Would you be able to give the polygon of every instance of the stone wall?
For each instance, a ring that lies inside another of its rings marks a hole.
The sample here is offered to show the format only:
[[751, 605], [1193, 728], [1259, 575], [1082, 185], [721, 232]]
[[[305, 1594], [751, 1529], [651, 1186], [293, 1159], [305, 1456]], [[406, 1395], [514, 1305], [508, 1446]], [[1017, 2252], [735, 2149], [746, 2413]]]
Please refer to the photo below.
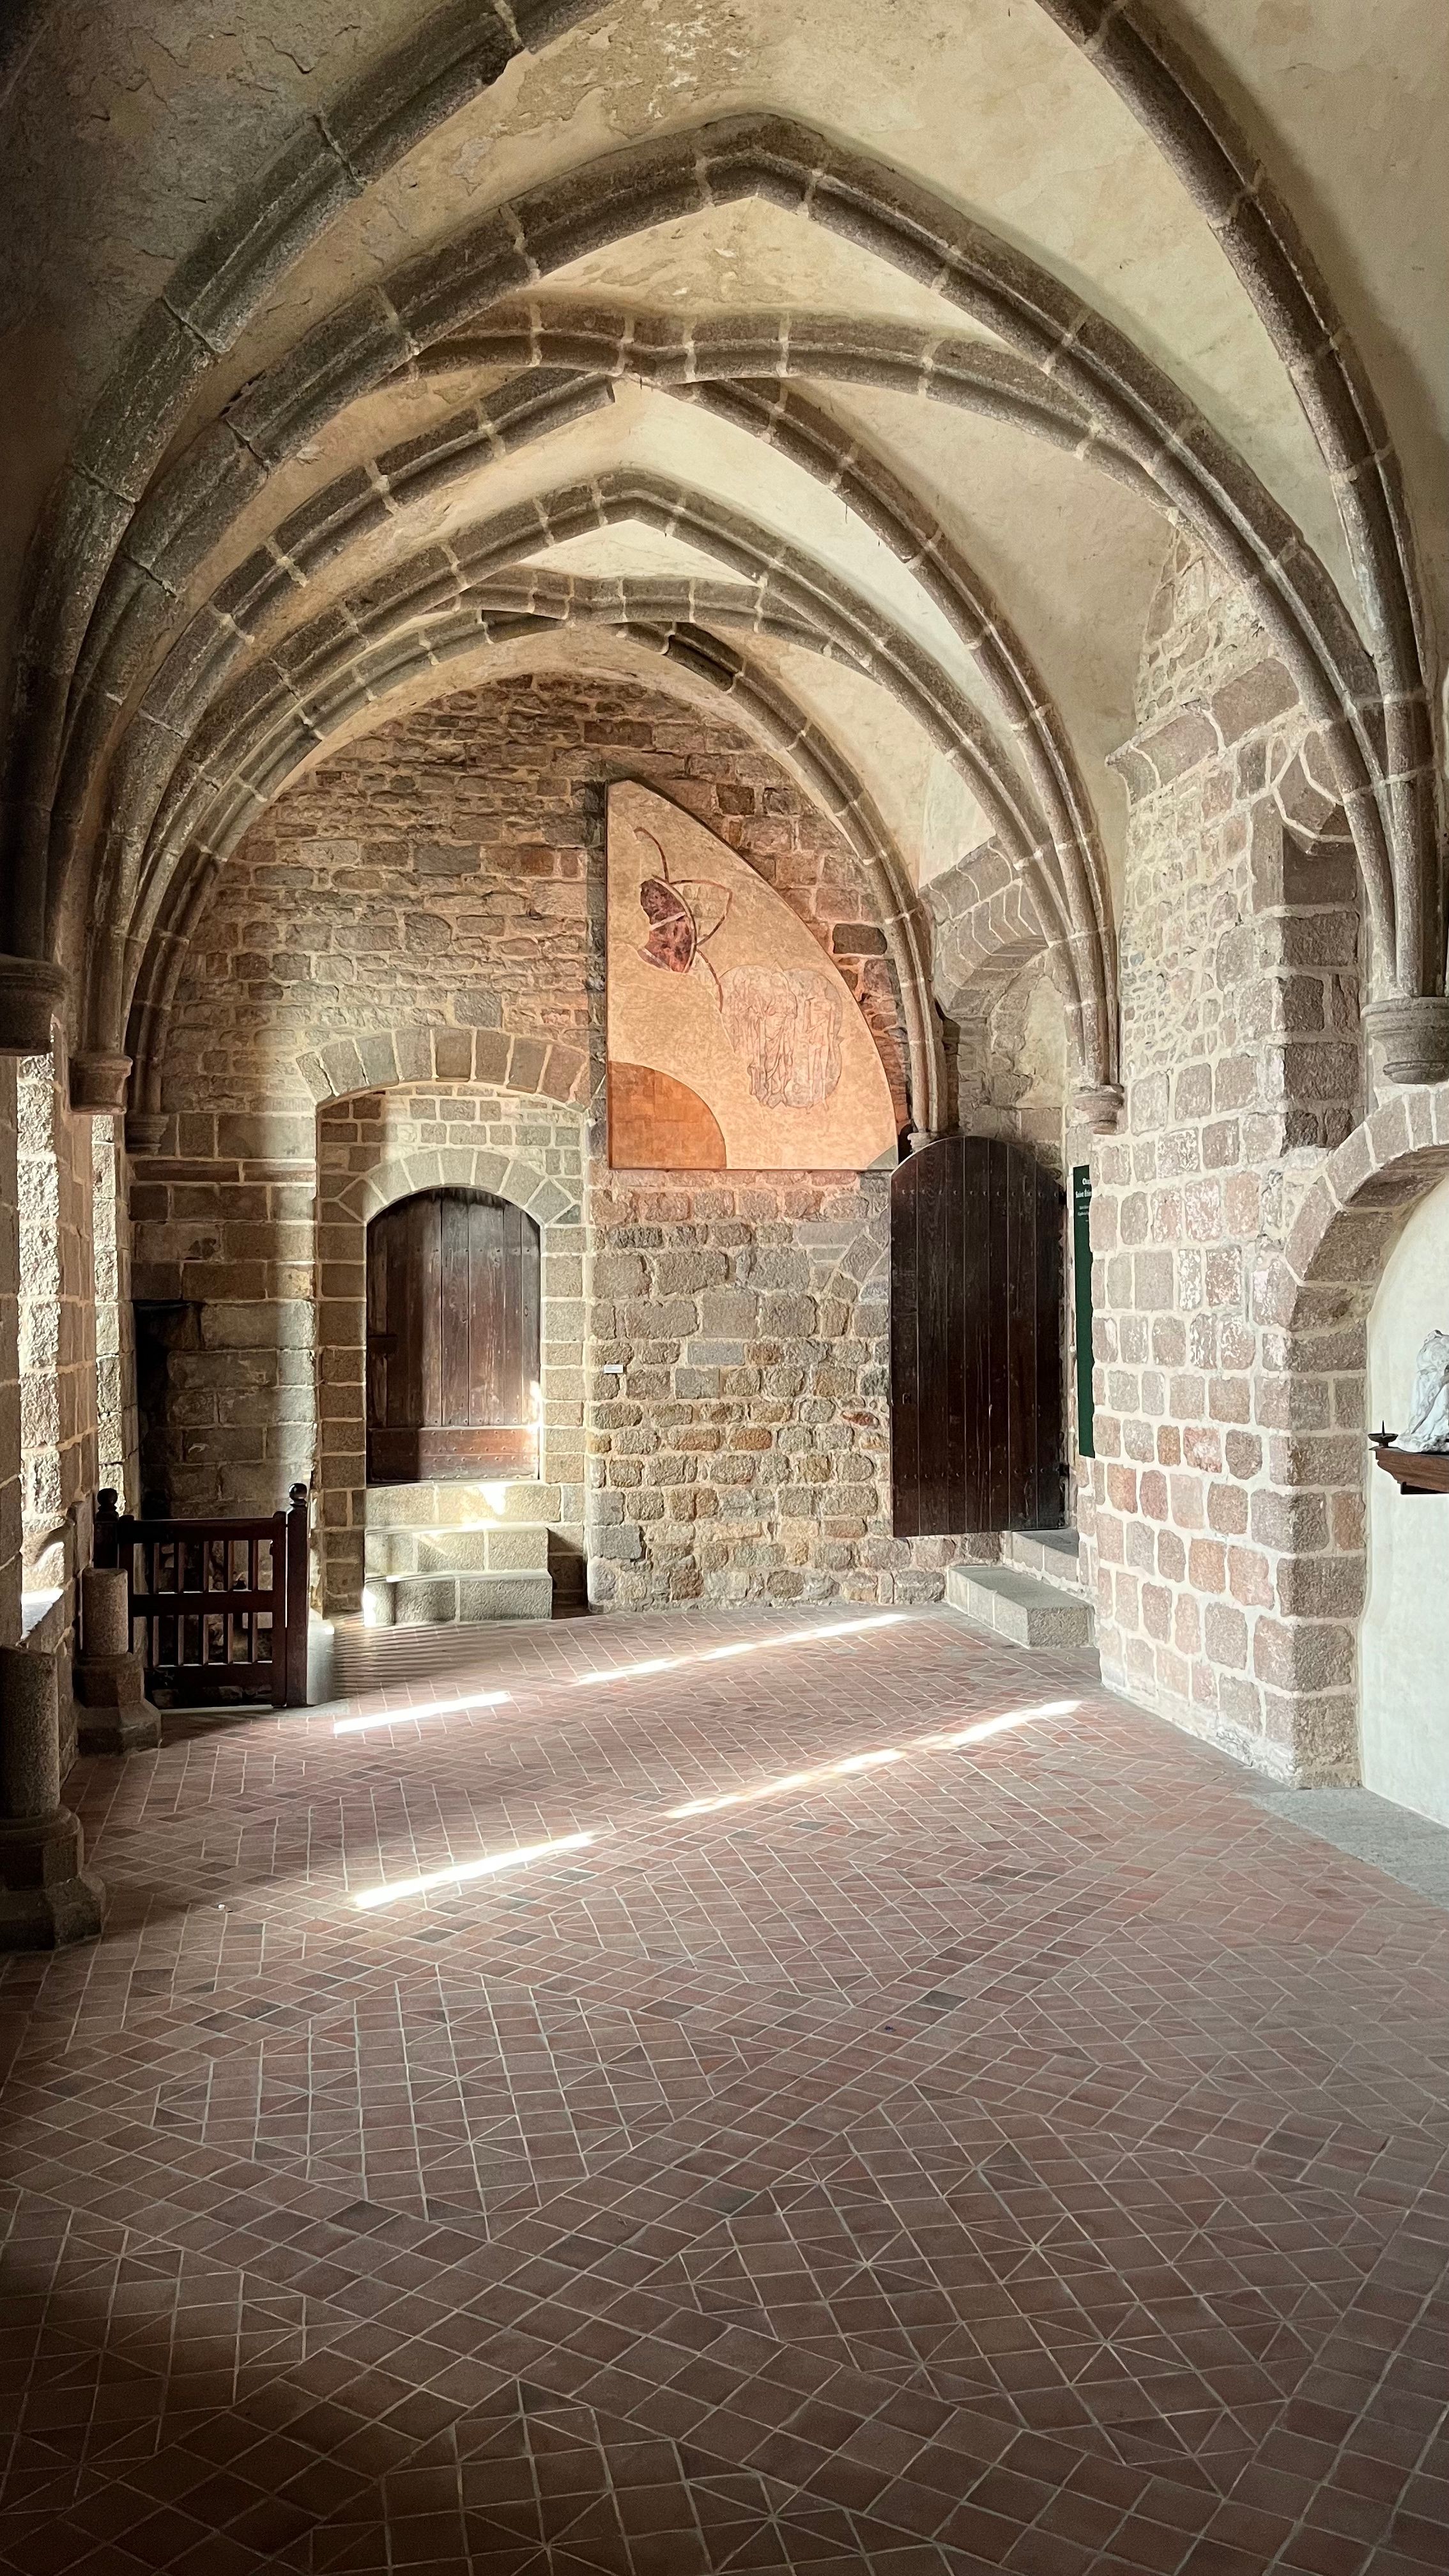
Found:
[[96, 1485], [96, 1356], [92, 1244], [92, 1141], [90, 1116], [69, 1110], [66, 1064], [58, 1051], [17, 1060], [17, 1160], [20, 1288], [18, 1322], [23, 1539], [26, 1588], [41, 1592], [64, 1589], [77, 1561], [89, 1559], [89, 1517]]
[[1121, 932], [1123, 1042], [1128, 1105], [1120, 1137], [1100, 1144], [1095, 1160], [1097, 1464], [1083, 1515], [1095, 1556], [1104, 1673], [1150, 1706], [1280, 1772], [1302, 1758], [1326, 1774], [1352, 1764], [1351, 1674], [1323, 1674], [1318, 1730], [1305, 1736], [1295, 1638], [1299, 1551], [1329, 1511], [1308, 1488], [1341, 1470], [1344, 1435], [1361, 1444], [1361, 1371], [1324, 1380], [1322, 1479], [1296, 1426], [1281, 1337], [1257, 1290], [1317, 1169], [1359, 1117], [1357, 878], [1350, 850], [1331, 830], [1309, 849], [1286, 828], [1271, 788], [1290, 773], [1309, 730], [1289, 680], [1241, 597], [1215, 565], [1180, 539], [1165, 564], [1144, 644], [1137, 736], [1119, 757], [1132, 802]]
[[181, 1515], [268, 1513], [282, 1506], [291, 1482], [311, 1477], [314, 1456], [313, 1257], [313, 1158], [235, 1154], [134, 1159], [131, 1186], [139, 1393], [143, 1419], [139, 1479], [143, 1494]]
[[[172, 1500], [270, 1509], [319, 1456], [313, 1204], [319, 1116], [340, 1187], [397, 1154], [520, 1155], [549, 1180], [561, 1151], [556, 1113], [591, 1114], [588, 1334], [557, 1337], [555, 1430], [577, 1439], [578, 1366], [589, 1431], [587, 1535], [599, 1603], [932, 1596], [955, 1543], [897, 1543], [889, 1535], [885, 1313], [888, 1184], [882, 1176], [676, 1181], [601, 1170], [603, 786], [631, 774], [684, 802], [766, 872], [849, 971], [875, 1022], [900, 1097], [900, 1022], [879, 924], [866, 919], [843, 844], [745, 738], [623, 684], [547, 679], [464, 693], [341, 752], [283, 799], [226, 874], [178, 995], [165, 1074], [172, 1154], [136, 1167], [137, 1293], [180, 1300], [191, 1345], [173, 1354]], [[1166, 562], [1144, 645], [1138, 730], [1119, 758], [1132, 806], [1121, 930], [1126, 1119], [1095, 1151], [1098, 1459], [1078, 1496], [1108, 1675], [1167, 1715], [1286, 1770], [1302, 1735], [1312, 1533], [1348, 1568], [1342, 1483], [1363, 1385], [1350, 1349], [1307, 1397], [1288, 1377], [1283, 1329], [1256, 1296], [1315, 1172], [1359, 1116], [1357, 881], [1350, 852], [1323, 821], [1311, 846], [1284, 824], [1281, 793], [1309, 731], [1285, 672], [1241, 598], [1201, 553], [1179, 541]], [[936, 904], [944, 944], [987, 946], [956, 1058], [962, 1123], [1021, 1135], [1064, 1166], [1085, 1156], [1064, 1118], [1059, 1005], [1031, 927], [986, 852]], [[360, 1341], [350, 1327], [320, 1366], [331, 1599], [350, 1599], [358, 1581]], [[1342, 1769], [1353, 1710], [1340, 1626], [1313, 1635], [1312, 1760]], [[340, 1263], [357, 1270], [361, 1200]]]
[[[769, 879], [838, 964], [874, 1028], [902, 1126], [907, 1122], [901, 1013], [883, 932], [837, 831], [742, 733], [621, 682], [542, 679], [465, 692], [346, 748], [283, 797], [225, 870], [177, 994], [164, 1067], [165, 1151], [133, 1163], [136, 1295], [175, 1305], [164, 1467], [173, 1509], [270, 1509], [321, 1460], [330, 1603], [349, 1607], [360, 1580], [358, 1259], [367, 1187], [384, 1163], [502, 1190], [511, 1160], [580, 1195], [583, 1112], [601, 1107], [604, 786], [635, 777], [687, 808]], [[580, 1248], [548, 1206], [553, 1320], [544, 1373], [548, 1476], [565, 1487], [565, 1523], [582, 1518], [584, 1366], [595, 1401], [592, 1530], [600, 1601], [940, 1593], [942, 1551], [890, 1540], [885, 1487], [885, 1177], [679, 1187], [598, 1172], [604, 1120], [594, 1117], [593, 1348], [582, 1347]], [[618, 1410], [667, 1385], [651, 1466]], [[695, 1547], [712, 1503], [740, 1543], [731, 1569], [715, 1536]]]
[[[844, 849], [770, 761], [642, 691], [553, 679], [467, 693], [347, 750], [284, 798], [226, 876], [179, 993], [165, 1072], [169, 1150], [134, 1164], [135, 1292], [170, 1313], [162, 1471], [173, 1508], [274, 1509], [294, 1480], [320, 1471], [328, 1604], [351, 1607], [362, 1577], [362, 1241], [373, 1205], [442, 1182], [520, 1196], [553, 1235], [545, 1398], [549, 1477], [587, 1543], [597, 1603], [935, 1598], [961, 1541], [896, 1542], [888, 1528], [887, 1176], [609, 1173], [602, 1163], [603, 785], [627, 773], [678, 796], [769, 872], [865, 996], [898, 1088], [901, 1032], [879, 925], [866, 919]], [[1359, 881], [1341, 818], [1320, 809], [1310, 835], [1293, 781], [1312, 769], [1311, 730], [1266, 636], [1220, 571], [1182, 541], [1165, 564], [1144, 647], [1138, 730], [1118, 757], [1131, 805], [1121, 938], [1126, 1111], [1120, 1135], [1093, 1146], [1098, 1459], [1077, 1493], [1108, 1678], [1162, 1713], [1278, 1771], [1341, 1777], [1354, 1769], [1353, 1631], [1363, 1579], [1363, 1318], [1373, 1245], [1349, 1298], [1318, 1280], [1295, 1305], [1279, 1274], [1317, 1176], [1353, 1152], [1361, 1114]], [[979, 868], [971, 901], [1003, 913], [957, 1061], [962, 1123], [1020, 1135], [1069, 1166], [1086, 1151], [1061, 1101], [1066, 1071], [1049, 962]], [[69, 1145], [53, 1157], [60, 1234], [81, 1264], [88, 1203]], [[36, 1147], [82, 1134], [38, 1087]], [[944, 937], [968, 917], [968, 892], [936, 907]], [[66, 1434], [75, 1461], [85, 1455], [81, 1407]]]
[[18, 1286], [19, 1278], [16, 1057], [0, 1055], [0, 1647], [17, 1643], [21, 1633], [22, 1550], [22, 1496], [18, 1338]]
[[945, 1565], [974, 1551], [961, 1539], [899, 1541], [890, 1535], [888, 1480], [888, 1175], [738, 1175], [667, 1179], [616, 1174], [599, 1178], [590, 1201], [592, 1263], [589, 1549], [592, 1596], [603, 1606], [647, 1607], [687, 1601], [923, 1601], [942, 1597]]
[[1039, 920], [1020, 875], [993, 840], [979, 846], [931, 879], [922, 902], [931, 924], [934, 992], [942, 1015], [951, 1113], [957, 1124], [974, 1133], [1001, 1133], [1025, 1142], [1060, 1170], [1063, 1156], [1062, 1124], [1068, 1085], [1068, 1019]]
[[98, 1114], [92, 1121], [92, 1249], [95, 1297], [97, 1472], [99, 1486], [117, 1491], [123, 1511], [139, 1508], [139, 1426], [137, 1417], [129, 1202], [120, 1119]]
[[[601, 897], [607, 781], [637, 778], [695, 815], [773, 884], [838, 965], [875, 1031], [903, 1126], [906, 1118], [900, 1009], [882, 927], [865, 906], [856, 867], [841, 836], [806, 800], [778, 761], [756, 750], [740, 729], [683, 711], [675, 699], [617, 682], [538, 677], [460, 693], [345, 747], [286, 794], [228, 862], [199, 928], [175, 1001], [164, 1064], [163, 1101], [177, 1124], [164, 1142], [185, 1152], [203, 1150], [201, 1131], [182, 1122], [210, 1112], [282, 1118], [312, 1109], [302, 1061], [329, 1037], [434, 1024], [522, 1033], [583, 1048], [588, 1040], [589, 907]], [[249, 1151], [297, 1150], [276, 1127]]]

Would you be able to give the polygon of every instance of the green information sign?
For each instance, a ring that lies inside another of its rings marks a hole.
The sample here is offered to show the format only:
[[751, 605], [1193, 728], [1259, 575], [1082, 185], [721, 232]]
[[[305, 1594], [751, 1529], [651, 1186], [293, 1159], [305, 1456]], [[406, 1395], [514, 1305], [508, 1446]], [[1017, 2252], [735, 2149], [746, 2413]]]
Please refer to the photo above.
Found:
[[1091, 1177], [1089, 1166], [1076, 1166], [1072, 1174], [1073, 1264], [1079, 1454], [1086, 1459], [1094, 1457], [1092, 1262], [1090, 1239]]

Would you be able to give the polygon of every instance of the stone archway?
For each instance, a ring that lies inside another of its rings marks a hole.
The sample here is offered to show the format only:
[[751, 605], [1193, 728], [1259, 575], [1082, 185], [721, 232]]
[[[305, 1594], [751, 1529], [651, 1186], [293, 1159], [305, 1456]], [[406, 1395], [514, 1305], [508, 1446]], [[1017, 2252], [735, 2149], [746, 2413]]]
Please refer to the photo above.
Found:
[[474, 1082], [504, 1090], [582, 1106], [588, 1098], [589, 1065], [583, 1049], [534, 1035], [512, 1032], [503, 1024], [496, 1027], [404, 1026], [366, 1031], [333, 1040], [299, 1059], [298, 1070], [319, 1106], [345, 1096], [403, 1084]]
[[[497, 1004], [497, 1025], [484, 1027], [421, 1022], [358, 1030], [303, 1053], [295, 1063], [305, 1093], [320, 1111], [337, 1099], [404, 1084], [477, 1082], [579, 1108], [588, 1106], [591, 1078], [588, 1054], [580, 1047], [506, 1027], [502, 1003]], [[125, 1132], [132, 1157], [176, 1152], [178, 1114], [161, 1107], [170, 1002], [149, 1012], [141, 1031]]]
[[1256, 1304], [1265, 1332], [1260, 1418], [1271, 1425], [1258, 1517], [1273, 1563], [1276, 1616], [1258, 1621], [1254, 1642], [1269, 1731], [1288, 1755], [1292, 1775], [1303, 1782], [1360, 1779], [1357, 1633], [1366, 1595], [1367, 1325], [1386, 1259], [1417, 1203], [1449, 1173], [1449, 1083], [1399, 1093], [1375, 1111], [1317, 1171], [1282, 1250], [1256, 1281]]
[[329, 1103], [318, 1112], [316, 1350], [318, 1431], [317, 1476], [321, 1599], [325, 1614], [355, 1612], [362, 1604], [366, 1515], [366, 1231], [369, 1219], [401, 1200], [438, 1187], [482, 1190], [522, 1208], [539, 1226], [541, 1258], [542, 1483], [558, 1492], [557, 1523], [582, 1542], [583, 1432], [583, 1119], [576, 1104], [479, 1085], [439, 1091], [434, 1083], [401, 1082]]

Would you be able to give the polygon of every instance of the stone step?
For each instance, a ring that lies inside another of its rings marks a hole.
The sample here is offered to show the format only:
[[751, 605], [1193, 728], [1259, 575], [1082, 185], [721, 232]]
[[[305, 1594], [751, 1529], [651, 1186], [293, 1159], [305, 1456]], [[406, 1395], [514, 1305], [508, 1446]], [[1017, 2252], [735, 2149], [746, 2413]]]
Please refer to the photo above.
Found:
[[988, 1567], [954, 1566], [947, 1571], [946, 1599], [972, 1623], [1021, 1647], [1071, 1652], [1089, 1651], [1094, 1646], [1095, 1624], [1092, 1606], [1081, 1596], [1013, 1566]]
[[1082, 1590], [1079, 1565], [1080, 1535], [1074, 1527], [1045, 1530], [1015, 1530], [1001, 1534], [1002, 1562], [1076, 1593]]
[[507, 1522], [499, 1524], [438, 1527], [368, 1528], [365, 1539], [365, 1569], [369, 1581], [411, 1575], [548, 1572], [550, 1565], [550, 1532], [546, 1522]]
[[517, 1570], [509, 1572], [411, 1573], [388, 1576], [368, 1585], [383, 1627], [436, 1626], [504, 1620], [548, 1620], [552, 1614], [552, 1579], [546, 1570]]
[[400, 1485], [370, 1485], [366, 1492], [365, 1520], [368, 1530], [488, 1528], [517, 1522], [549, 1524], [562, 1518], [562, 1498], [559, 1485], [519, 1479], [507, 1481], [428, 1480]]

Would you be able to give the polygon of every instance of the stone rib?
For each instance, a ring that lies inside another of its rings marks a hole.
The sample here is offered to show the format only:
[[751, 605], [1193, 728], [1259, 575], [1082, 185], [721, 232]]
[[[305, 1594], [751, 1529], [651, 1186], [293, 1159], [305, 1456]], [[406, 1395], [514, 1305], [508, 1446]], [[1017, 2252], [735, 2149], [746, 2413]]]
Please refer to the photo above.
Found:
[[[1178, 508], [1194, 502], [1213, 527], [1211, 542], [1306, 669], [1313, 713], [1338, 717], [1345, 793], [1366, 840], [1365, 871], [1385, 880], [1390, 909], [1427, 854], [1399, 846], [1403, 821], [1423, 815], [1424, 779], [1412, 766], [1386, 783], [1371, 735], [1377, 682], [1329, 580], [1271, 497], [1154, 365], [1050, 276], [916, 185], [780, 119], [742, 118], [630, 149], [522, 196], [459, 238], [398, 271], [385, 298], [399, 341], [415, 349], [447, 336], [495, 298], [506, 275], [540, 276], [593, 244], [616, 241], [638, 226], [752, 195], [795, 208], [921, 278], [1067, 389]], [[335, 404], [376, 383], [395, 345], [376, 319], [376, 290], [334, 313], [245, 396], [236, 421], [261, 455], [276, 456]], [[145, 515], [171, 508], [168, 487], [194, 470], [184, 457], [148, 498]], [[1406, 957], [1396, 922], [1395, 966], [1400, 980], [1424, 970]], [[1411, 936], [1427, 900], [1421, 887], [1404, 918]], [[69, 851], [55, 852], [63, 874]]]

